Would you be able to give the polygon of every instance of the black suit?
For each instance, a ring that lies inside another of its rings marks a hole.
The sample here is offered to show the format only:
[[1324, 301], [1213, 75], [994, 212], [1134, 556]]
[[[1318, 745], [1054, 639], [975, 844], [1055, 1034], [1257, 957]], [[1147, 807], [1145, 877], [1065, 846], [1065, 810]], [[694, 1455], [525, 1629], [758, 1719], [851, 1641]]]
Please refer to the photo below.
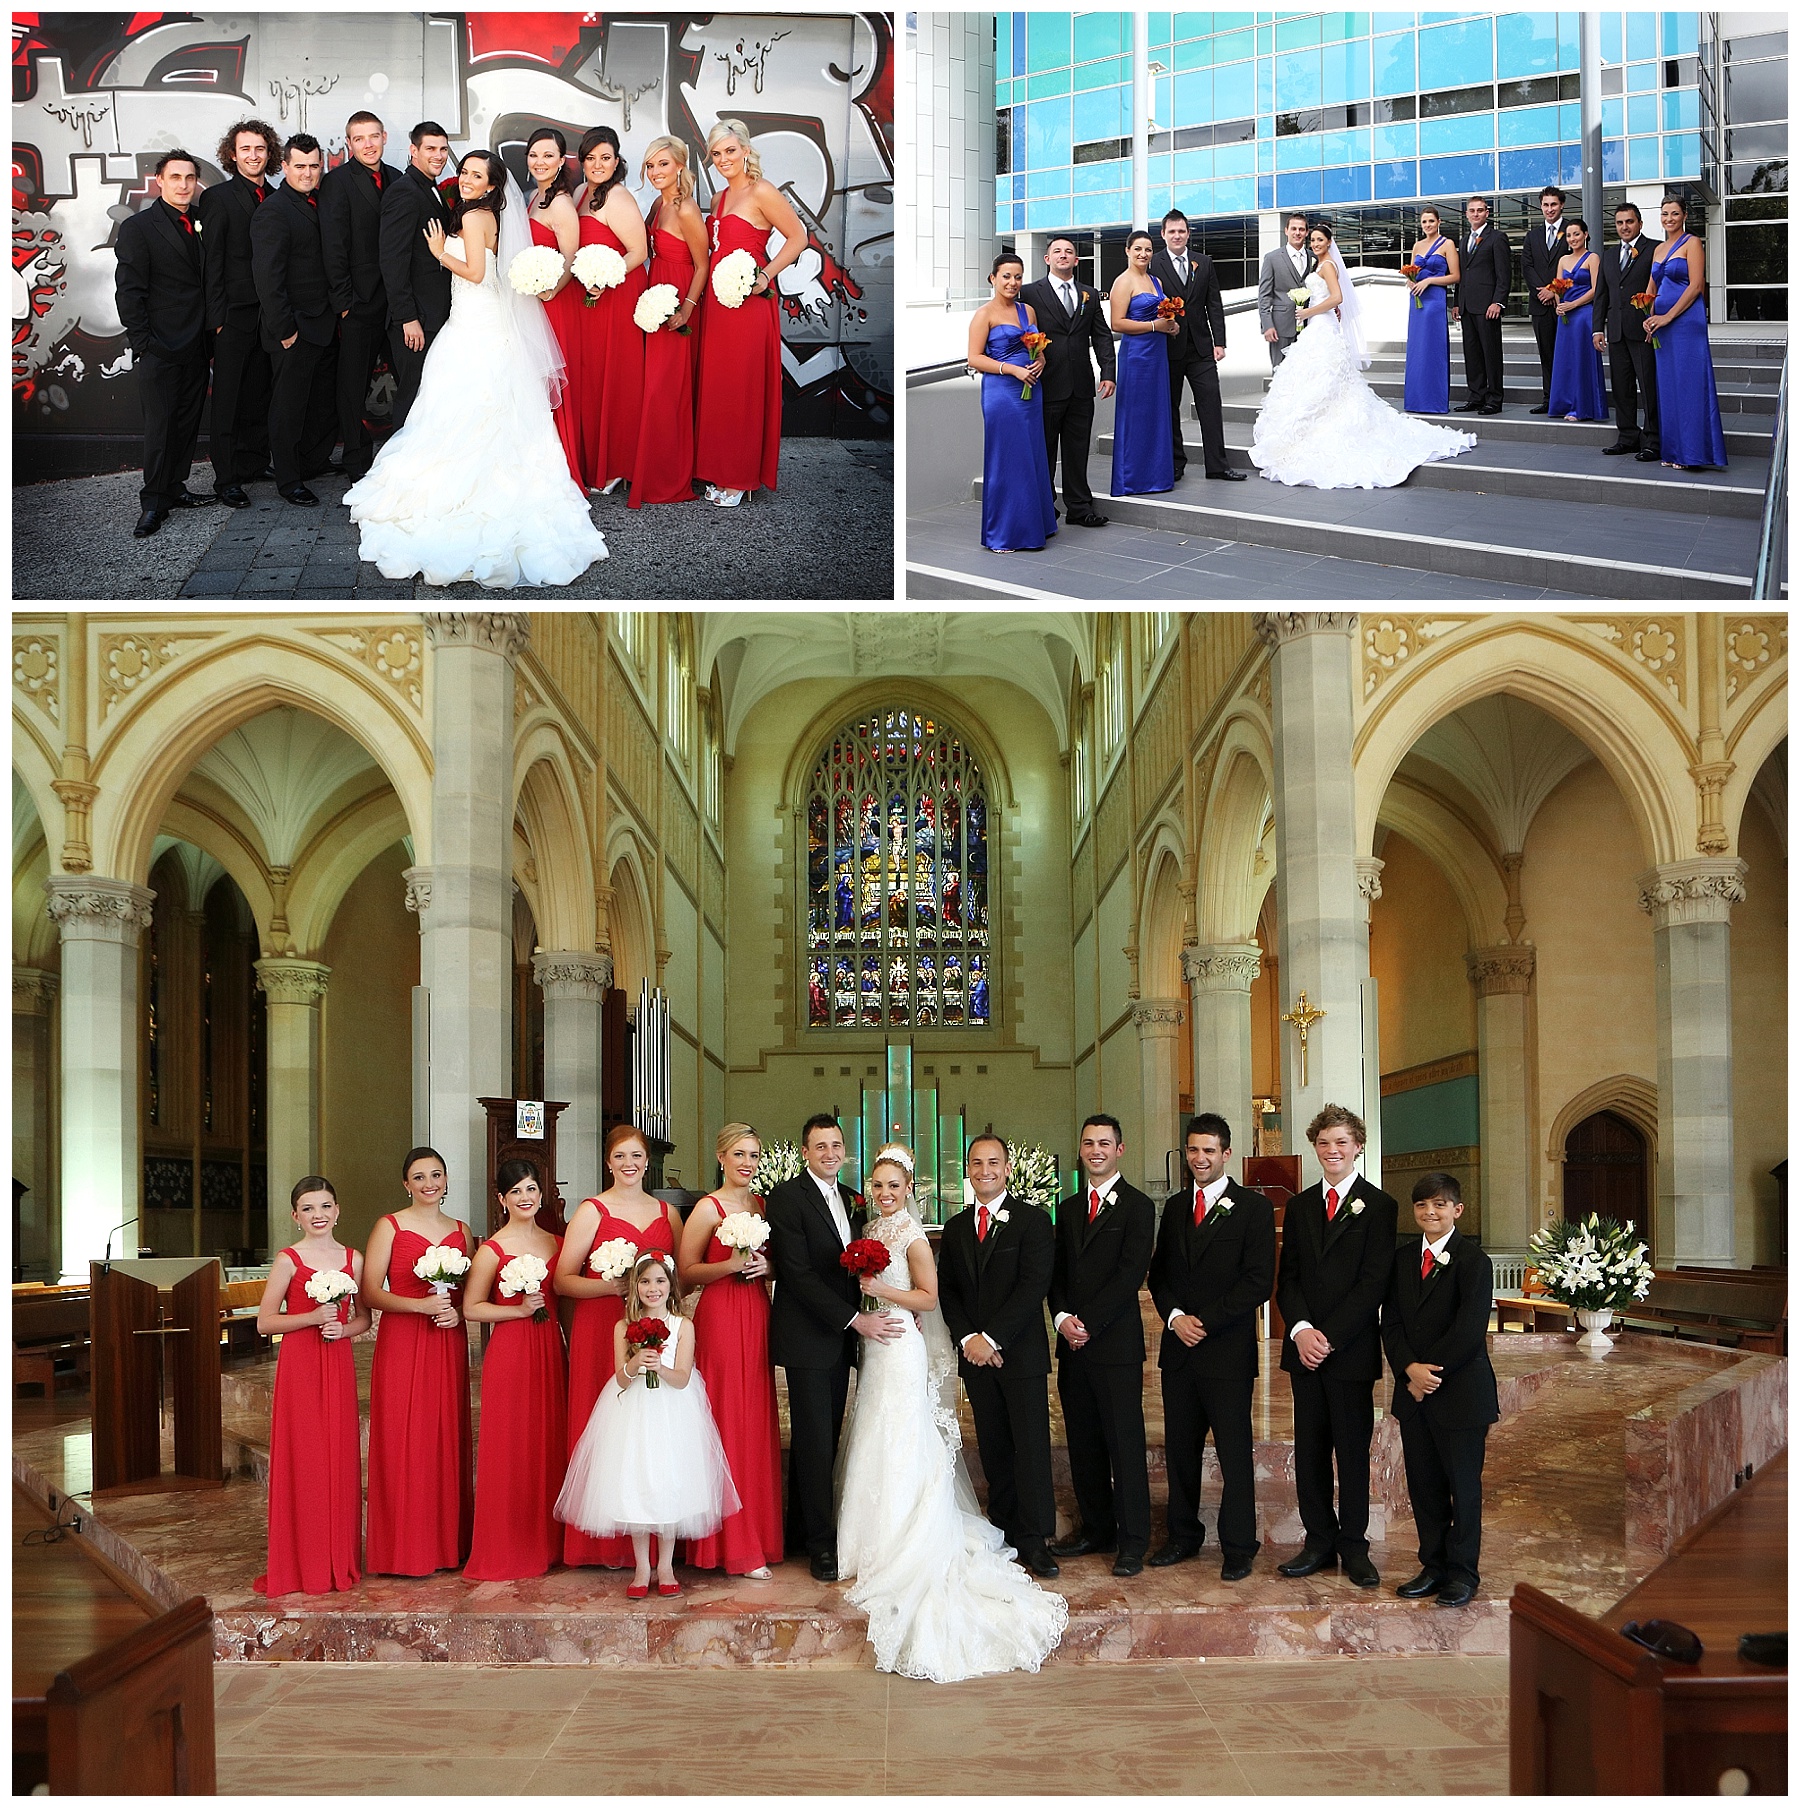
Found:
[[[1409, 1493], [1418, 1530], [1420, 1568], [1444, 1580], [1478, 1586], [1481, 1521], [1481, 1483], [1487, 1428], [1499, 1418], [1496, 1380], [1488, 1354], [1488, 1321], [1493, 1295], [1492, 1262], [1480, 1246], [1453, 1230], [1443, 1252], [1447, 1261], [1422, 1278], [1423, 1237], [1405, 1240], [1397, 1250], [1382, 1314], [1382, 1335], [1395, 1382], [1391, 1411], [1400, 1423]], [[1414, 1362], [1441, 1364], [1438, 1389], [1419, 1402], [1408, 1391], [1406, 1369]]]
[[[836, 1552], [836, 1525], [832, 1494], [836, 1455], [858, 1336], [849, 1326], [859, 1310], [860, 1286], [839, 1263], [845, 1245], [814, 1176], [807, 1170], [771, 1190], [765, 1207], [770, 1229], [769, 1252], [776, 1280], [769, 1327], [770, 1358], [785, 1369], [790, 1415], [788, 1542], [816, 1558]], [[849, 1187], [837, 1184], [853, 1240], [858, 1234], [861, 1212]]]
[[252, 268], [251, 225], [255, 212], [274, 198], [274, 186], [256, 184], [236, 175], [202, 192], [194, 209], [203, 228], [207, 322], [214, 335], [209, 445], [217, 489], [260, 475], [269, 463], [268, 422], [272, 381], [271, 361], [259, 334], [259, 305]]
[[[1196, 1188], [1191, 1184], [1166, 1201], [1148, 1283], [1164, 1330], [1159, 1351], [1169, 1484], [1168, 1533], [1171, 1543], [1199, 1543], [1205, 1534], [1199, 1517], [1203, 1447], [1210, 1427], [1223, 1481], [1218, 1535], [1224, 1556], [1248, 1560], [1260, 1547], [1256, 1532], [1252, 1396], [1259, 1365], [1255, 1314], [1273, 1290], [1276, 1240], [1273, 1205], [1266, 1197], [1232, 1181], [1198, 1226], [1194, 1222]], [[1178, 1311], [1198, 1319], [1207, 1334], [1190, 1348], [1169, 1327], [1170, 1315]]]
[[261, 334], [273, 365], [273, 389], [269, 424], [272, 459], [278, 485], [284, 489], [326, 469], [337, 435], [335, 400], [337, 325], [324, 263], [318, 209], [312, 199], [284, 185], [259, 208], [251, 224], [252, 268], [261, 311]]
[[1081, 1530], [1103, 1546], [1116, 1538], [1120, 1557], [1144, 1557], [1150, 1536], [1150, 1503], [1142, 1396], [1146, 1348], [1138, 1297], [1155, 1247], [1156, 1221], [1154, 1202], [1120, 1176], [1097, 1219], [1089, 1225], [1089, 1187], [1061, 1202], [1056, 1213], [1056, 1245], [1049, 1299], [1053, 1320], [1066, 1312], [1080, 1319], [1090, 1339], [1079, 1351], [1058, 1338], [1058, 1383]]
[[144, 478], [139, 505], [146, 510], [171, 507], [186, 487], [206, 395], [210, 345], [206, 322], [202, 237], [180, 213], [159, 198], [120, 223], [115, 242], [117, 311], [129, 339], [144, 419]]
[[1541, 219], [1527, 231], [1521, 250], [1521, 258], [1531, 324], [1540, 359], [1545, 404], [1549, 399], [1558, 318], [1554, 302], [1546, 303], [1538, 300], [1537, 291], [1551, 282], [1556, 275], [1559, 259], [1569, 251], [1562, 221], [1558, 222], [1556, 236], [1547, 247], [1544, 223]]
[[[1618, 441], [1653, 452], [1661, 450], [1655, 358], [1644, 332], [1643, 314], [1629, 303], [1631, 295], [1655, 290], [1649, 272], [1660, 242], [1644, 234], [1637, 239], [1631, 260], [1622, 270], [1619, 244], [1601, 250], [1592, 317], [1594, 331], [1604, 334], [1608, 349]], [[1643, 422], [1641, 436], [1638, 423], [1639, 394], [1642, 398]]]
[[1173, 259], [1165, 248], [1154, 252], [1149, 271], [1161, 284], [1166, 295], [1182, 298], [1186, 312], [1178, 318], [1178, 333], [1167, 338], [1175, 476], [1179, 479], [1185, 470], [1186, 456], [1180, 420], [1184, 382], [1192, 391], [1201, 431], [1206, 469], [1210, 474], [1227, 469], [1220, 388], [1213, 348], [1226, 344], [1226, 324], [1220, 287], [1211, 258], [1191, 250], [1188, 257], [1189, 280], [1184, 285], [1178, 277]]
[[1511, 282], [1511, 247], [1505, 236], [1490, 220], [1483, 229], [1478, 245], [1472, 233], [1466, 230], [1461, 249], [1461, 271], [1456, 296], [1460, 312], [1468, 401], [1497, 406], [1504, 402], [1502, 318], [1487, 319], [1487, 307], [1497, 303], [1504, 309], [1509, 297]]
[[977, 1237], [979, 1210], [973, 1206], [954, 1215], [945, 1226], [939, 1250], [939, 1298], [945, 1322], [959, 1350], [970, 1335], [987, 1334], [1003, 1354], [999, 1368], [958, 1361], [973, 1413], [987, 1490], [987, 1514], [1018, 1551], [1046, 1545], [1056, 1529], [1047, 1392], [1050, 1367], [1048, 1331], [1044, 1311], [1055, 1258], [1055, 1230], [1049, 1213], [1004, 1194], [990, 1209], [1007, 1214], [1005, 1223], [991, 1216], [985, 1241]]
[[1064, 505], [1072, 516], [1094, 511], [1094, 498], [1086, 475], [1092, 435], [1095, 388], [1092, 359], [1097, 360], [1102, 381], [1116, 380], [1115, 346], [1099, 293], [1077, 279], [1071, 279], [1079, 299], [1073, 317], [1065, 310], [1054, 282], [1046, 279], [1023, 286], [1019, 298], [1033, 309], [1038, 328], [1050, 337], [1044, 352], [1045, 370], [1040, 383], [1047, 456], [1051, 478], [1055, 483], [1060, 446]]
[[[1276, 1299], [1286, 1327], [1280, 1366], [1290, 1374], [1294, 1406], [1296, 1491], [1308, 1550], [1366, 1555], [1369, 1505], [1369, 1449], [1373, 1431], [1373, 1386], [1382, 1371], [1378, 1319], [1394, 1256], [1398, 1207], [1394, 1199], [1358, 1175], [1340, 1198], [1336, 1219], [1327, 1224], [1324, 1183], [1318, 1181], [1294, 1197], [1287, 1207]], [[1294, 1331], [1302, 1322], [1324, 1332], [1333, 1350], [1315, 1370], [1306, 1369], [1293, 1342]], [[1332, 1508], [1332, 1470], [1336, 1459], [1337, 1511]]]
[[[449, 317], [452, 276], [430, 253], [424, 231], [431, 220], [449, 231], [448, 214], [430, 178], [410, 163], [398, 179], [386, 185], [382, 200], [379, 234], [380, 265], [389, 311], [389, 356], [396, 382], [392, 424], [402, 426], [418, 391], [426, 352]], [[404, 345], [404, 325], [417, 320], [425, 336], [425, 349], [415, 352]]]
[[380, 233], [384, 192], [401, 182], [401, 171], [382, 163], [379, 182], [359, 160], [352, 158], [326, 174], [319, 189], [323, 249], [333, 308], [341, 315], [336, 385], [338, 424], [344, 447], [344, 468], [354, 474], [365, 473], [373, 459], [373, 439], [363, 419], [373, 365], [385, 342], [389, 314], [380, 254]]

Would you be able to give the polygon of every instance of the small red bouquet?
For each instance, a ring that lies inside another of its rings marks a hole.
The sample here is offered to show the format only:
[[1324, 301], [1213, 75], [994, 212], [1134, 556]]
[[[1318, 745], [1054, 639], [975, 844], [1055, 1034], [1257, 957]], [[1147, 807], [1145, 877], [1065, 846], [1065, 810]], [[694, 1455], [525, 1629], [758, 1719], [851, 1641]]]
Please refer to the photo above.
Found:
[[[1422, 268], [1417, 262], [1404, 262], [1400, 267], [1401, 274], [1411, 282], [1419, 280], [1422, 274]], [[1415, 294], [1413, 298], [1415, 310], [1422, 310], [1422, 296]]]
[[1553, 278], [1547, 286], [1551, 289], [1559, 300], [1568, 293], [1573, 286], [1572, 278], [1560, 275]]
[[[1031, 355], [1034, 362], [1046, 349], [1050, 341], [1048, 333], [1041, 331], [1030, 331], [1021, 335], [1020, 343]], [[1022, 386], [1021, 400], [1030, 400], [1034, 384], [1028, 381]]]
[[[1655, 295], [1654, 291], [1644, 290], [1630, 296], [1630, 304], [1643, 315], [1647, 315], [1653, 310], [1655, 303]], [[1660, 350], [1660, 340], [1652, 333], [1647, 339], [1653, 350]]]
[[1165, 296], [1158, 303], [1157, 318], [1179, 318], [1185, 316], [1185, 301], [1180, 296]]
[[[840, 1264], [860, 1281], [867, 1281], [881, 1274], [888, 1266], [890, 1254], [885, 1245], [876, 1239], [858, 1238], [849, 1243], [840, 1256]], [[861, 1310], [866, 1313], [879, 1311], [884, 1308], [879, 1300], [865, 1292], [861, 1295]]]
[[[668, 1337], [668, 1327], [662, 1320], [652, 1317], [643, 1317], [626, 1323], [625, 1340], [628, 1351], [647, 1350], [658, 1356]], [[657, 1375], [653, 1367], [646, 1370], [643, 1377], [647, 1387], [654, 1389], [660, 1385]]]

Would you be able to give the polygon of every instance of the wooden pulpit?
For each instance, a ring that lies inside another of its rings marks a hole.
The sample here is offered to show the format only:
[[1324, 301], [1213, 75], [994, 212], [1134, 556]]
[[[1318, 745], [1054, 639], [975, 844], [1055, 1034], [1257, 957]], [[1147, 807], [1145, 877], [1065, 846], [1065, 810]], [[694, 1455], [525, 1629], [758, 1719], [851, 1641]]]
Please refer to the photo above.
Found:
[[[223, 1482], [220, 1367], [219, 1262], [210, 1257], [120, 1259], [90, 1263], [90, 1310], [93, 1494], [220, 1487]], [[174, 1423], [174, 1473], [161, 1470], [160, 1405], [166, 1376]]]
[[553, 1234], [560, 1235], [566, 1227], [567, 1212], [556, 1175], [556, 1126], [561, 1112], [568, 1107], [566, 1101], [524, 1101], [507, 1098], [480, 1097], [487, 1116], [488, 1137], [486, 1234], [493, 1235], [505, 1221], [495, 1180], [501, 1163], [516, 1158], [531, 1161], [538, 1171], [544, 1199], [537, 1222]]
[[[1281, 1254], [1285, 1215], [1288, 1202], [1301, 1188], [1300, 1159], [1298, 1155], [1245, 1156], [1243, 1163], [1244, 1185], [1270, 1199], [1273, 1205], [1276, 1231], [1277, 1274]], [[1268, 1305], [1268, 1337], [1279, 1340], [1285, 1333], [1285, 1323], [1273, 1296]]]

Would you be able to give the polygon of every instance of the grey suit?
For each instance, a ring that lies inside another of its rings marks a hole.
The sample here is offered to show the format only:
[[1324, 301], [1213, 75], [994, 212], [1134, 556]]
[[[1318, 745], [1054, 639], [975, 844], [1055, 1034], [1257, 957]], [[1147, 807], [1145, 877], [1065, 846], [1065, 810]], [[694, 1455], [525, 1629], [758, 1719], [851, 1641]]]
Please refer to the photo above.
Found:
[[[1297, 336], [1296, 308], [1288, 292], [1302, 283], [1294, 275], [1288, 247], [1285, 243], [1263, 256], [1258, 287], [1259, 329], [1265, 332], [1273, 327], [1280, 337], [1270, 345], [1271, 366], [1278, 367]], [[1303, 253], [1304, 268], [1309, 273], [1315, 266], [1310, 253]]]

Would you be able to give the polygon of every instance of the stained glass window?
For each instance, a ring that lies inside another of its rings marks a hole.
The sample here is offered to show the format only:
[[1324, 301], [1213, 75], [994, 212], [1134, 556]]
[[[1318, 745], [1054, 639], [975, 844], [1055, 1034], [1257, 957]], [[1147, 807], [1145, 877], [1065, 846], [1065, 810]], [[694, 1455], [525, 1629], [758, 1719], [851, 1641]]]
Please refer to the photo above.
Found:
[[809, 1022], [813, 1027], [940, 1026], [986, 1027], [990, 1024], [989, 815], [983, 776], [973, 753], [954, 733], [928, 715], [895, 705], [848, 722], [834, 736], [814, 769], [807, 802]]

